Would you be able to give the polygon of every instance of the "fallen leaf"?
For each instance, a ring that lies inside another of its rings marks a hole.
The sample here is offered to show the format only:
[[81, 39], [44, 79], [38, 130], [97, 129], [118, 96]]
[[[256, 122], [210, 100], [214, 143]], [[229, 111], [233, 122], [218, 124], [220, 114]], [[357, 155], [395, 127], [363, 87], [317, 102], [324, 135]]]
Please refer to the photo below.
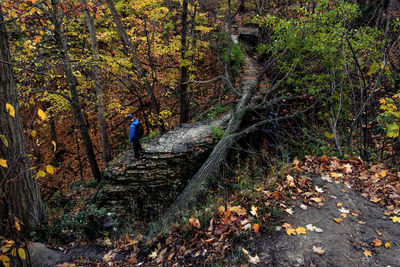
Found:
[[369, 258], [367, 257], [372, 257], [372, 255], [371, 251], [364, 251], [364, 253], [362, 253], [366, 256], [365, 257]]
[[307, 206], [303, 204], [301, 204], [300, 207], [301, 209], [306, 210], [307, 210]]
[[259, 257], [256, 255], [253, 257], [251, 255], [247, 255], [249, 256], [249, 262], [253, 264], [258, 264], [260, 261]]
[[339, 202], [335, 205], [337, 205], [337, 207], [342, 207], [343, 205], [343, 203]]
[[220, 206], [218, 209], [219, 214], [224, 214], [225, 212], [225, 206]]
[[315, 202], [318, 203], [322, 202], [322, 198], [320, 197], [312, 197], [314, 198], [311, 198], [309, 199]]
[[386, 247], [384, 248], [390, 248], [391, 246], [392, 245], [388, 242], [386, 242], [384, 246]]
[[298, 227], [296, 230], [296, 232], [299, 236], [301, 234], [306, 235], [306, 228], [302, 227]]
[[259, 231], [259, 224], [257, 223], [253, 225], [252, 229], [253, 229], [255, 233], [258, 233]]
[[359, 224], [364, 225], [367, 223], [363, 221], [358, 221]]
[[323, 193], [324, 192], [323, 189], [317, 186], [315, 186], [315, 190], [319, 193]]
[[167, 257], [168, 261], [171, 261], [173, 257], [175, 254], [173, 251], [168, 257], [168, 259]]
[[347, 214], [345, 213], [341, 213], [340, 216], [344, 218], [347, 218]]
[[292, 208], [287, 208], [285, 211], [291, 215], [293, 215], [294, 212], [293, 212]]
[[286, 223], [285, 222], [282, 226], [283, 228], [288, 229], [292, 227], [290, 224]]
[[250, 213], [254, 216], [257, 216], [257, 207], [253, 206], [252, 205]]
[[322, 254], [326, 251], [321, 248], [323, 247], [319, 247], [313, 246], [313, 251], [319, 254]]
[[248, 253], [249, 253], [246, 249], [242, 248], [242, 252], [246, 255], [248, 255]]
[[246, 215], [247, 213], [246, 209], [245, 209], [240, 206], [232, 206], [234, 207], [230, 207], [229, 210], [235, 212], [236, 214], [240, 216], [242, 215]]
[[339, 212], [347, 214], [351, 212], [349, 210], [342, 207], [343, 208], [338, 209], [339, 211]]
[[370, 201], [374, 203], [376, 203], [382, 200], [380, 199], [382, 198], [376, 198], [378, 197], [375, 196], [371, 197]]
[[373, 242], [376, 248], [377, 247], [382, 246], [382, 241], [376, 238], [373, 240]]
[[293, 235], [297, 235], [297, 233], [295, 229], [291, 228], [290, 228], [286, 230], [287, 235], [290, 235], [288, 236]]
[[400, 223], [400, 217], [396, 216], [391, 217], [389, 218], [392, 219], [393, 222], [397, 222]]
[[376, 233], [380, 236], [382, 236], [382, 232], [381, 232], [377, 230], [376, 229]]
[[342, 219], [340, 218], [333, 218], [333, 219], [336, 223], [341, 224]]
[[189, 224], [190, 224], [194, 227], [198, 229], [200, 229], [200, 224], [199, 220], [195, 218], [192, 216], [189, 220]]

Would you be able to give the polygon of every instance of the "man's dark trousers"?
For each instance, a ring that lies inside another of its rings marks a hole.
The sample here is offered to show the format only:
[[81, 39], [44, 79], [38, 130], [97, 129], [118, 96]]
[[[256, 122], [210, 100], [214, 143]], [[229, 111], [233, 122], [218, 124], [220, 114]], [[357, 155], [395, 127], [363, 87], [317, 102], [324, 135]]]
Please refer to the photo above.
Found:
[[134, 156], [135, 158], [139, 158], [141, 155], [142, 151], [142, 147], [138, 138], [134, 138], [132, 142], [133, 144]]

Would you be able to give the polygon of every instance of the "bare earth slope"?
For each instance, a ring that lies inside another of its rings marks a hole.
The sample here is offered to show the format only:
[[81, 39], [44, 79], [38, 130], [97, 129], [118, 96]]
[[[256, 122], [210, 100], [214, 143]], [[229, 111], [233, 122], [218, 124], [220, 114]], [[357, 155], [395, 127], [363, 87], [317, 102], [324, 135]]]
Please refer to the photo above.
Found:
[[[324, 231], [320, 232], [307, 230], [305, 235], [288, 235], [284, 228], [273, 234], [260, 236], [252, 246], [260, 258], [260, 266], [400, 266], [400, 223], [395, 223], [386, 216], [381, 209], [344, 184], [327, 181], [318, 176], [313, 178], [313, 183], [319, 187], [327, 186], [322, 194], [325, 199], [321, 208], [310, 206], [305, 210], [299, 207], [303, 203], [297, 202], [293, 208], [294, 213], [285, 220], [294, 228], [301, 227], [305, 227], [310, 224]], [[314, 246], [324, 249], [324, 254], [319, 254], [313, 251]], [[382, 245], [376, 246], [373, 240], [376, 239], [382, 240]], [[385, 242], [390, 242], [391, 248], [385, 248]], [[346, 219], [340, 215], [348, 211]], [[341, 222], [335, 222], [334, 218], [341, 218]], [[366, 256], [364, 252], [368, 255], [368, 250], [372, 256]]]

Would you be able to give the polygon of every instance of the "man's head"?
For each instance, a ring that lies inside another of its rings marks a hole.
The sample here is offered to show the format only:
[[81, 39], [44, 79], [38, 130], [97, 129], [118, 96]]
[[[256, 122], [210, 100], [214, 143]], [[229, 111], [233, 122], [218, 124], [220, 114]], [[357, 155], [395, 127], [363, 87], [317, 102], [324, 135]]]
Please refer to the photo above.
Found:
[[126, 118], [129, 122], [133, 120], [133, 118], [132, 114], [128, 114]]

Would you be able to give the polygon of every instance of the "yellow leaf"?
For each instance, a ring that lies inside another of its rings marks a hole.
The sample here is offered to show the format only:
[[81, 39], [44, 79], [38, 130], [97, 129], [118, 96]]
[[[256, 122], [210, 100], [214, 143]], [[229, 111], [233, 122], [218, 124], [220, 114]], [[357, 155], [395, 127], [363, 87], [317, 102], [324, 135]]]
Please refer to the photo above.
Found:
[[325, 132], [324, 134], [325, 136], [326, 137], [330, 139], [336, 136], [335, 135], [334, 133]]
[[45, 173], [42, 169], [41, 171], [39, 171], [36, 175], [37, 178], [46, 176], [46, 171]]
[[7, 161], [8, 160], [2, 159], [0, 157], [0, 166], [5, 167], [3, 168], [8, 168]]
[[240, 216], [242, 215], [246, 215], [247, 213], [246, 209], [245, 209], [240, 206], [234, 206], [232, 207], [228, 210], [233, 211], [238, 215]]
[[37, 133], [35, 130], [32, 130], [30, 134], [32, 137], [35, 137]]
[[5, 267], [9, 267], [10, 265], [10, 258], [8, 256], [4, 255], [3, 254], [2, 262], [4, 266]]
[[13, 106], [11, 104], [7, 103], [6, 104], [6, 111], [13, 117], [15, 117], [15, 110]]
[[384, 248], [390, 248], [391, 246], [392, 245], [388, 242], [386, 242], [384, 246], [386, 247]]
[[389, 218], [392, 219], [393, 222], [397, 222], [400, 223], [400, 217], [396, 216], [391, 217]]
[[18, 231], [21, 231], [21, 229], [20, 225], [18, 221], [15, 221], [15, 226]]
[[48, 120], [48, 118], [46, 114], [42, 109], [38, 109], [38, 116], [42, 119], [40, 120], [46, 121], [44, 120]]
[[364, 257], [372, 257], [372, 255], [371, 251], [364, 251], [364, 253], [362, 253], [366, 256]]
[[52, 174], [54, 174], [54, 167], [51, 165], [47, 165], [46, 168], [47, 173]]
[[343, 217], [343, 218], [347, 218], [347, 214], [343, 213], [339, 215]]
[[382, 170], [379, 174], [382, 178], [386, 177], [387, 173], [387, 171], [386, 170]]
[[13, 248], [11, 253], [12, 257], [15, 257], [17, 253], [17, 252], [16, 248]]
[[295, 229], [291, 228], [290, 228], [286, 230], [287, 234], [287, 235], [291, 236], [289, 235], [297, 235], [297, 233]]
[[21, 259], [25, 260], [26, 258], [26, 253], [24, 249], [23, 248], [19, 248], [18, 250], [18, 254]]
[[336, 205], [338, 206], [336, 207], [342, 207], [344, 205], [340, 202], [339, 201]]
[[306, 235], [306, 228], [302, 227], [298, 227], [296, 230], [296, 232], [298, 235], [302, 234]]
[[3, 142], [6, 147], [8, 147], [8, 142], [5, 136], [4, 135], [0, 135], [0, 140], [1, 138]]
[[57, 146], [55, 141], [52, 141], [53, 147], [54, 145], [54, 150], [52, 151], [56, 152], [56, 150]]
[[378, 198], [374, 196], [370, 199], [371, 202], [376, 203], [382, 200], [380, 199], [382, 198]]
[[377, 247], [382, 246], [382, 241], [376, 238], [373, 240], [374, 245]]

